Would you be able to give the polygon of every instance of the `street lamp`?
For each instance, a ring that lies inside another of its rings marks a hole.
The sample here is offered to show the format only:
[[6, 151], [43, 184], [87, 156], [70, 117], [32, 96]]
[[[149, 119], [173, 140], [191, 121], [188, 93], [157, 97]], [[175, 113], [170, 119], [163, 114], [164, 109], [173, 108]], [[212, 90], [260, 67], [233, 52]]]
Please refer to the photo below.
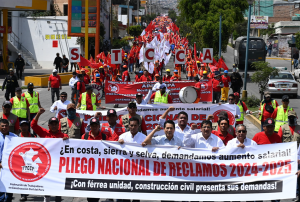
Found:
[[253, 4], [254, 0], [247, 0], [248, 4], [249, 4], [248, 15], [248, 19], [247, 32], [247, 36], [246, 51], [245, 66], [244, 81], [244, 85], [242, 94], [242, 98], [247, 98], [247, 92], [246, 88], [247, 84], [247, 76], [248, 64], [248, 60], [249, 44], [250, 28], [251, 11], [251, 8]]

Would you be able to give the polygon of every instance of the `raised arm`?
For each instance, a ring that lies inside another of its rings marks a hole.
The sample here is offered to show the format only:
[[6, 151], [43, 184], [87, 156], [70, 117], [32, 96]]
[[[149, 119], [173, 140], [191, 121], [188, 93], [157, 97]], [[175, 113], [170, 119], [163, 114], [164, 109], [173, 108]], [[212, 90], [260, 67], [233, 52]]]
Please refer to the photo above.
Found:
[[142, 144], [142, 146], [151, 145], [151, 141], [155, 133], [161, 130], [160, 124], [159, 126], [158, 124], [154, 130], [153, 129], [151, 133], [147, 136]]

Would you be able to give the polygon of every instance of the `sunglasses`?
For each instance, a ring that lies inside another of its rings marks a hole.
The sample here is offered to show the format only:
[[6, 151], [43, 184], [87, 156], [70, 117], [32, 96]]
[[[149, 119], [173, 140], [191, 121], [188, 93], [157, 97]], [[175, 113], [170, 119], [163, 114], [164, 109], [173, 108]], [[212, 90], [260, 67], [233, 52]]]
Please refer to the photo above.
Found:
[[246, 133], [248, 131], [244, 130], [240, 130], [236, 132], [240, 133]]
[[129, 106], [128, 108], [133, 109], [131, 108], [136, 108], [136, 106]]
[[235, 100], [233, 99], [227, 99], [230, 100]]
[[60, 96], [63, 97], [68, 97], [66, 96]]
[[11, 108], [11, 106], [5, 105], [4, 108]]

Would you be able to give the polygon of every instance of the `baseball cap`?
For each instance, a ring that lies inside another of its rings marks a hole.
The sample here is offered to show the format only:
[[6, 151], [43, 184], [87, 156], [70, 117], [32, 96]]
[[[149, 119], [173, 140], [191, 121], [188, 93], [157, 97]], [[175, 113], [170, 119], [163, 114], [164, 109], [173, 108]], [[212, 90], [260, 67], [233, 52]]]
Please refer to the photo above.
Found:
[[52, 73], [53, 71], [53, 73], [57, 73], [57, 69], [53, 69]]
[[144, 95], [140, 93], [138, 93], [137, 92], [136, 97], [142, 97]]
[[113, 115], [117, 116], [117, 112], [113, 109], [109, 109], [107, 112], [107, 116]]
[[289, 96], [287, 95], [283, 95], [282, 100], [283, 101], [289, 101]]
[[76, 108], [75, 104], [71, 103], [67, 105], [67, 110], [72, 109], [70, 108], [76, 109]]
[[10, 105], [10, 107], [12, 107], [12, 103], [9, 101], [4, 101], [2, 106], [4, 107], [6, 105]]
[[270, 93], [271, 92], [267, 91], [265, 93], [264, 91], [264, 96], [267, 97], [271, 97]]
[[234, 96], [239, 97], [240, 97], [240, 95], [237, 91], [236, 93], [235, 91]]
[[17, 91], [21, 91], [23, 90], [19, 87], [18, 86], [15, 90], [17, 93]]
[[163, 83], [162, 83], [159, 88], [160, 89], [166, 88], [166, 85]]
[[26, 123], [29, 127], [30, 123], [26, 120], [21, 120], [23, 121], [20, 121], [19, 125], [21, 126], [23, 123]]
[[123, 65], [123, 68], [127, 68], [127, 65]]
[[96, 123], [97, 125], [101, 125], [100, 124], [99, 120], [95, 118], [91, 118], [90, 121], [90, 125], [93, 125], [91, 124]]
[[9, 70], [10, 71], [14, 71], [11, 67]]
[[265, 120], [263, 126], [275, 126], [275, 122], [274, 121], [272, 118], [269, 118]]
[[160, 75], [159, 74], [155, 74], [155, 77], [159, 77]]
[[167, 69], [166, 72], [170, 72], [170, 69]]
[[288, 112], [288, 117], [291, 116], [297, 117], [297, 115], [295, 111], [291, 110], [289, 111]]
[[18, 55], [21, 55], [21, 53], [18, 53]]
[[129, 109], [131, 107], [135, 107], [136, 109], [137, 106], [135, 102], [133, 101], [129, 102], [128, 105]]
[[224, 73], [228, 73], [228, 70], [225, 70]]
[[59, 123], [59, 122], [58, 118], [54, 117], [53, 117], [49, 119], [48, 124], [52, 123], [50, 122], [55, 122]]

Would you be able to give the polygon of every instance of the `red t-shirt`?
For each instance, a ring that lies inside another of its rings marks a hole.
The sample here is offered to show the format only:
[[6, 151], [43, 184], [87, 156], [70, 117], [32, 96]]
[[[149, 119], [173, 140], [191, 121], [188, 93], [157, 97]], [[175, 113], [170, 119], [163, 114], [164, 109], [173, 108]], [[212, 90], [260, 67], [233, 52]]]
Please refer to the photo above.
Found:
[[51, 88], [59, 88], [60, 87], [60, 83], [61, 79], [59, 75], [53, 76], [54, 75], [50, 75], [48, 81], [50, 81], [51, 85]]
[[[141, 126], [141, 130], [142, 132], [147, 130], [144, 118], [143, 116]], [[123, 125], [121, 116], [120, 118], [119, 123], [121, 125]], [[130, 114], [129, 117], [130, 118], [131, 118]]]
[[118, 141], [120, 135], [126, 132], [125, 127], [123, 125], [117, 124], [115, 126], [113, 132], [112, 129], [109, 124], [110, 123], [102, 123], [101, 128], [101, 133], [106, 135], [106, 140], [114, 141]]
[[31, 123], [31, 129], [32, 127], [33, 131], [39, 135], [39, 137], [44, 138], [58, 138], [69, 137], [68, 135], [63, 133], [59, 131], [56, 133], [55, 134], [51, 132], [51, 131], [41, 127], [41, 126], [38, 125], [36, 120], [34, 118]]
[[256, 142], [259, 145], [269, 144], [278, 143], [282, 143], [282, 140], [278, 134], [274, 132], [271, 136], [268, 136], [264, 133], [266, 132], [260, 132], [256, 134], [255, 135], [252, 140]]
[[[91, 134], [91, 130], [89, 133], [88, 139], [86, 140], [102, 140], [102, 135], [100, 131], [99, 132], [97, 136], [95, 137], [94, 138]], [[85, 139], [85, 133], [84, 133], [81, 138], [81, 139]]]
[[134, 62], [134, 58], [132, 56], [129, 60], [129, 63], [133, 64]]
[[181, 78], [176, 76], [177, 77], [173, 76], [170, 78], [170, 82], [171, 80], [174, 81], [181, 81]]
[[170, 81], [171, 79], [171, 74], [170, 76], [166, 75], [163, 76], [163, 81]]
[[[91, 95], [87, 94], [86, 95], [86, 103], [87, 107], [86, 110], [93, 110], [93, 106], [91, 100]], [[82, 95], [81, 93], [79, 100], [77, 101], [80, 103], [81, 103]], [[96, 95], [96, 103], [98, 103], [98, 100]]]
[[150, 75], [147, 76], [147, 77], [143, 75], [140, 77], [140, 83], [142, 81], [146, 81], [144, 82], [148, 81], [152, 81], [152, 79]]
[[[30, 106], [30, 105], [27, 99], [28, 98], [25, 98], [27, 107], [28, 109]], [[10, 101], [12, 104], [13, 106], [13, 98], [11, 98]], [[19, 102], [21, 98], [16, 97], [19, 99]]]
[[229, 87], [229, 82], [231, 82], [231, 80], [229, 76], [222, 75], [222, 77], [221, 77], [223, 84], [224, 82], [224, 87]]
[[[282, 140], [283, 133], [282, 130], [281, 126], [278, 132], [278, 134]], [[292, 135], [294, 135], [295, 126], [289, 126], [290, 130]]]
[[20, 132], [20, 137], [32, 137], [37, 138], [35, 136], [31, 136], [30, 132], [29, 135], [30, 136], [25, 136], [21, 133]]
[[[19, 119], [18, 117], [15, 124], [14, 122], [15, 126], [14, 124], [14, 130], [17, 131], [19, 130]], [[7, 116], [3, 113], [2, 117], [3, 119], [7, 119], [8, 121], [8, 116]]]
[[83, 82], [86, 84], [89, 84], [90, 83], [90, 79], [89, 75], [86, 74], [83, 76], [84, 78]]
[[122, 81], [124, 82], [125, 81], [129, 81], [129, 74], [127, 70], [123, 72], [122, 77]]
[[212, 133], [217, 136], [223, 141], [224, 145], [227, 145], [228, 141], [229, 141], [234, 138], [232, 135], [227, 132], [227, 134], [224, 138], [224, 136], [221, 132], [219, 126], [217, 131], [213, 130]]
[[[173, 103], [172, 98], [168, 93], [168, 104]], [[156, 92], [152, 94], [150, 99], [155, 99], [155, 96]]]
[[135, 77], [135, 82], [140, 82], [140, 79], [137, 74]]
[[77, 90], [79, 90], [79, 94], [81, 94], [85, 92], [86, 92], [85, 83], [83, 82], [77, 82]]
[[[265, 108], [266, 105], [270, 105], [272, 108], [272, 102], [268, 102], [270, 103], [264, 103], [263, 107], [264, 107], [262, 116], [262, 120], [260, 121], [264, 122], [267, 118], [272, 118], [272, 113], [268, 112]], [[278, 107], [279, 106], [277, 101], [275, 99], [276, 107]], [[260, 107], [259, 110], [260, 111], [261, 111]]]
[[199, 82], [198, 81], [195, 85], [195, 87], [200, 89], [200, 90], [196, 90], [197, 92], [197, 97], [200, 98], [201, 97], [201, 83]]
[[216, 79], [212, 79], [213, 91], [216, 92], [221, 92], [221, 88], [222, 87], [218, 86], [220, 82], [220, 81]]
[[[84, 123], [81, 124], [80, 132], [81, 134], [85, 134], [85, 130]], [[68, 121], [69, 128], [71, 128], [72, 124], [73, 124], [74, 120], [67, 119]], [[61, 130], [61, 122], [59, 122], [59, 130]]]

